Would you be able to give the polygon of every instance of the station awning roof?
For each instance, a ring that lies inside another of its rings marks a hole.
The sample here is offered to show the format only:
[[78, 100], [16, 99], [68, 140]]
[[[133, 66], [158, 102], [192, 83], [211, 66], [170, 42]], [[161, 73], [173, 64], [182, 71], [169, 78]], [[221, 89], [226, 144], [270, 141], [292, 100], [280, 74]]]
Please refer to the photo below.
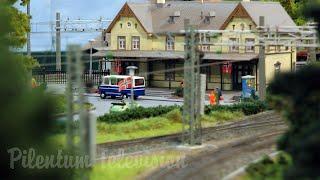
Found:
[[[184, 59], [185, 55], [183, 51], [110, 51], [114, 58], [124, 59], [131, 58], [136, 58], [138, 62], [140, 58], [141, 61], [149, 60], [147, 61], [158, 60], [169, 60], [180, 59]], [[209, 52], [211, 53], [205, 53], [204, 57], [202, 58], [205, 60], [211, 60], [232, 61], [250, 61], [256, 59], [258, 59], [258, 55], [253, 53], [247, 54], [249, 53], [223, 53], [219, 54]], [[93, 55], [95, 56], [99, 56], [103, 57], [108, 53], [104, 51], [100, 51]]]

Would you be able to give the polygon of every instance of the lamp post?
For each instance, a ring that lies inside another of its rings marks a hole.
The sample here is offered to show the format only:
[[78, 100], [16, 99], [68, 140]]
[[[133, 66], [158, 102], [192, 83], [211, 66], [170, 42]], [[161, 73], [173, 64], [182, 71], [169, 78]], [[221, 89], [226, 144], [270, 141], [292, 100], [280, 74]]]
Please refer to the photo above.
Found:
[[90, 79], [92, 76], [92, 61], [93, 47], [93, 43], [96, 41], [94, 39], [90, 39], [89, 41], [90, 45], [90, 64], [89, 73]]
[[131, 108], [133, 108], [134, 104], [134, 97], [133, 82], [134, 84], [133, 77], [136, 69], [139, 69], [135, 66], [127, 66], [129, 67], [125, 68], [129, 70], [129, 74], [131, 78], [131, 97], [130, 95], [131, 99]]
[[280, 73], [281, 69], [281, 64], [278, 60], [278, 62], [274, 64], [275, 70], [275, 74], [278, 75]]

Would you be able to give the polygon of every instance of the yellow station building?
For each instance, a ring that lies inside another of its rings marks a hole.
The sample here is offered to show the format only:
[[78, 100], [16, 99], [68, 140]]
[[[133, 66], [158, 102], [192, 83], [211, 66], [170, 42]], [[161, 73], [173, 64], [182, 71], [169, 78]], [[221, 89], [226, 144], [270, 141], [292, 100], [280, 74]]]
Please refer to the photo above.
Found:
[[[224, 1], [213, 2], [203, 1], [177, 1], [153, 0], [144, 3], [138, 3], [128, 2], [124, 4], [109, 26], [98, 39], [105, 43], [96, 43], [94, 48], [101, 49], [94, 56], [103, 58], [108, 54], [111, 59], [111, 70], [112, 74], [126, 74], [126, 67], [133, 65], [138, 66], [137, 74], [145, 76], [148, 87], [177, 87], [183, 79], [183, 70], [185, 42], [184, 25], [184, 19], [190, 19], [190, 24], [195, 25], [198, 30], [231, 30], [228, 32], [217, 34], [210, 34], [199, 36], [199, 41], [204, 42], [200, 48], [204, 53], [202, 64], [212, 64], [202, 67], [201, 71], [207, 75], [207, 89], [221, 88], [223, 90], [241, 90], [241, 77], [247, 75], [258, 76], [259, 51], [259, 47], [254, 45], [258, 43], [258, 34], [254, 33], [259, 23], [259, 16], [265, 16], [265, 26], [296, 26], [291, 18], [280, 4], [276, 2], [270, 2], [244, 1], [240, 2]], [[278, 71], [293, 71], [295, 66], [296, 58], [296, 51], [294, 47], [271, 46], [266, 46], [265, 56], [267, 84], [270, 81]], [[223, 73], [223, 67], [226, 62], [231, 63], [232, 67], [231, 73]], [[243, 46], [223, 45], [211, 45], [220, 42], [239, 43], [243, 43]], [[254, 32], [248, 33], [235, 33], [240, 30], [242, 31], [251, 30]], [[166, 69], [178, 69], [173, 72], [167, 72]]]

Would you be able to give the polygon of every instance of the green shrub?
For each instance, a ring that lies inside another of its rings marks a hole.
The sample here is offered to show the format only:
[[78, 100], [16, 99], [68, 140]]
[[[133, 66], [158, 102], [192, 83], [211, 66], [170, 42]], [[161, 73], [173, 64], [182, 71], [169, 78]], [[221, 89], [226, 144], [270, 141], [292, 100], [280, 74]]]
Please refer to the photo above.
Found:
[[174, 122], [180, 122], [178, 123], [182, 122], [182, 114], [180, 110], [181, 109], [175, 109], [173, 110], [168, 113], [167, 113], [165, 117], [170, 120]]
[[244, 113], [246, 115], [251, 115], [259, 113], [264, 111], [267, 110], [267, 105], [265, 102], [259, 101], [250, 101], [248, 102], [242, 102], [238, 104], [231, 105], [215, 106], [211, 106], [209, 105], [205, 107], [205, 114], [209, 114], [214, 111], [232, 111], [230, 112], [240, 111]]
[[54, 99], [54, 113], [57, 114], [63, 113], [66, 112], [66, 107], [67, 103], [65, 95], [52, 95]]
[[250, 164], [246, 169], [246, 178], [243, 179], [246, 179], [258, 180], [269, 179], [283, 179], [283, 170], [287, 170], [288, 168], [292, 163], [292, 161], [289, 155], [285, 153], [280, 153], [276, 158], [272, 159], [268, 156], [266, 156], [261, 160], [255, 163]]
[[183, 91], [184, 91], [183, 87], [177, 87], [175, 90], [174, 95], [179, 97], [183, 97]]
[[228, 121], [238, 119], [244, 117], [244, 113], [243, 113], [239, 111], [233, 111], [235, 112], [227, 111], [211, 111], [210, 114], [202, 116], [201, 119], [201, 121], [206, 122], [215, 123], [219, 123]]
[[135, 120], [163, 115], [175, 109], [179, 109], [179, 106], [159, 106], [157, 107], [148, 107], [150, 108], [139, 107], [131, 109], [129, 109], [123, 112], [119, 112], [109, 113], [99, 117], [98, 120], [99, 121], [110, 123], [117, 123]]

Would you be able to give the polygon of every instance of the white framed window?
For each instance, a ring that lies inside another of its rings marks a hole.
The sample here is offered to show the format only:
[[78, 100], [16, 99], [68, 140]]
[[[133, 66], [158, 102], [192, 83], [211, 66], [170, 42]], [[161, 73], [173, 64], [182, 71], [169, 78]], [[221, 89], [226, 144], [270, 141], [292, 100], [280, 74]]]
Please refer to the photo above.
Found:
[[200, 42], [203, 43], [210, 43], [210, 35], [208, 34], [203, 34], [201, 35], [200, 33], [199, 37], [200, 35]]
[[166, 50], [170, 50], [168, 51], [173, 50], [174, 50], [175, 46], [175, 41], [174, 37], [171, 37], [167, 36], [166, 41]]
[[207, 52], [210, 51], [210, 45], [203, 45], [202, 44], [201, 49], [203, 52]]
[[230, 45], [229, 50], [231, 52], [238, 52], [239, 51], [238, 40], [237, 38], [230, 38], [229, 41]]
[[132, 39], [132, 50], [140, 50], [140, 37], [138, 36], [133, 36]]
[[124, 36], [118, 36], [118, 49], [123, 50], [127, 49], [126, 48], [126, 37]]
[[246, 46], [245, 49], [246, 52], [254, 52], [255, 50], [255, 45], [254, 47], [255, 41], [255, 39], [253, 38], [246, 38], [245, 41]]

